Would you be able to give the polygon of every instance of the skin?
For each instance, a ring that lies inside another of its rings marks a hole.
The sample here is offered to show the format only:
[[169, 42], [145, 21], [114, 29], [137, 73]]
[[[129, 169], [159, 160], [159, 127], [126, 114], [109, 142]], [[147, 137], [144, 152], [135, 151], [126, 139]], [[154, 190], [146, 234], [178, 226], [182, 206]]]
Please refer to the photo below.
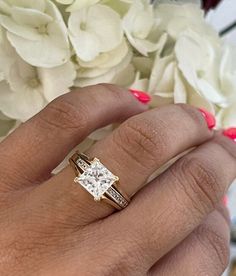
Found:
[[[201, 113], [193, 107], [185, 105], [172, 105], [147, 111], [147, 107], [136, 100], [131, 93], [111, 85], [100, 85], [86, 88], [64, 95], [48, 105], [44, 110], [19, 128], [0, 144], [0, 275], [51, 275], [83, 275], [135, 275], [189, 275], [220, 275], [228, 264], [229, 246], [229, 228], [227, 211], [220, 203], [229, 186], [236, 176], [236, 146], [232, 141], [208, 129], [207, 125]], [[103, 203], [97, 203], [84, 189], [73, 182], [75, 176], [72, 168], [68, 166], [55, 176], [51, 176], [52, 171], [78, 143], [82, 142], [91, 132], [98, 128], [116, 122], [123, 122], [113, 133], [93, 146], [86, 154], [99, 158], [112, 172], [120, 177], [120, 185], [132, 198], [130, 205], [118, 213], [110, 206]], [[191, 148], [195, 148], [177, 161], [167, 170], [159, 176], [148, 182], [149, 177], [159, 168], [174, 157]]]

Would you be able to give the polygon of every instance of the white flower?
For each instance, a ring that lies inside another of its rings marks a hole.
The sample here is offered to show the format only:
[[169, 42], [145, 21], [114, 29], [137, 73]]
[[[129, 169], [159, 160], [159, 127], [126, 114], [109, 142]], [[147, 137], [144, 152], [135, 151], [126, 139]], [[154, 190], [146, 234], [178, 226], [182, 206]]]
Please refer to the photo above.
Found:
[[159, 28], [162, 32], [166, 32], [175, 40], [181, 33], [187, 29], [192, 29], [190, 30], [196, 31], [210, 38], [218, 39], [218, 36], [215, 30], [207, 23], [204, 15], [204, 11], [200, 8], [198, 4], [193, 4], [189, 3], [183, 4], [183, 0], [182, 0], [177, 4], [171, 3], [173, 4], [159, 4], [159, 0], [158, 0], [154, 8], [155, 12], [155, 16], [159, 21]]
[[123, 27], [126, 35], [129, 41], [133, 47], [143, 55], [146, 57], [148, 53], [156, 51], [158, 48], [158, 43], [160, 36], [158, 30], [158, 26], [159, 22], [156, 20], [154, 12], [153, 7], [148, 0], [135, 0], [132, 4], [128, 12], [124, 17], [123, 22]]
[[43, 94], [42, 88], [37, 77], [36, 70], [32, 67], [21, 60], [17, 60], [10, 69], [8, 78], [9, 84], [5, 81], [0, 82], [0, 110], [7, 116], [11, 118], [20, 120], [21, 121], [25, 121], [40, 111], [46, 104]]
[[73, 84], [74, 79], [76, 76], [74, 65], [70, 61], [60, 66], [52, 68], [37, 68], [28, 64], [18, 56], [14, 49], [9, 44], [6, 39], [4, 47], [0, 47], [0, 56], [5, 57], [4, 75], [7, 81], [0, 81], [0, 111], [10, 118], [25, 121], [37, 113], [50, 101], [62, 94], [66, 93]]
[[218, 106], [223, 108], [228, 106], [236, 97], [236, 83], [235, 79], [236, 67], [236, 63], [233, 64], [234, 68], [228, 64], [233, 57], [229, 52], [228, 48], [224, 51], [221, 45], [213, 44], [201, 35], [196, 33], [188, 32], [183, 34], [176, 44], [175, 52], [179, 67], [184, 76], [192, 87], [194, 88], [207, 100]]
[[234, 126], [235, 128], [236, 124], [236, 101], [235, 101], [226, 108], [225, 109], [221, 109], [217, 115], [217, 120], [218, 126], [224, 128], [228, 128]]
[[104, 4], [109, 6], [114, 10], [118, 12], [119, 14], [123, 15], [128, 9], [130, 5], [134, 0], [53, 0], [63, 5], [69, 5], [66, 9], [67, 12], [71, 12], [80, 10], [81, 9], [86, 8], [93, 5], [100, 3], [100, 4]]
[[[125, 40], [125, 38], [120, 45], [112, 51], [100, 54], [97, 58], [90, 62], [85, 62], [79, 59], [78, 60], [77, 78], [75, 82], [75, 86], [80, 86], [80, 87], [97, 84], [102, 82], [111, 83], [115, 83], [119, 82], [120, 85], [123, 84], [120, 74], [122, 72], [128, 67], [131, 61], [132, 56], [132, 52], [129, 48]], [[127, 84], [127, 80], [130, 84], [133, 80], [130, 80], [131, 75], [124, 75]]]
[[0, 143], [1, 141], [10, 131], [16, 124], [16, 121], [9, 118], [4, 115], [0, 112]]
[[123, 37], [123, 33], [122, 29], [120, 16], [115, 11], [108, 7], [103, 5], [98, 4], [75, 12], [71, 13], [68, 23], [69, 31], [69, 35], [73, 46], [77, 56], [82, 60], [88, 62], [93, 60], [101, 54], [113, 50], [121, 44]]
[[99, 0], [55, 0], [59, 3], [65, 5], [70, 5], [67, 9], [68, 12], [76, 11], [77, 10], [88, 7], [89, 6], [93, 5], [101, 1]]
[[[4, 67], [3, 60], [1, 59], [1, 55], [0, 58], [1, 61], [0, 64], [0, 83], [3, 79], [4, 81], [4, 74], [3, 65]], [[3, 30], [0, 25], [0, 48], [2, 44], [3, 45], [5, 37], [4, 36]]]
[[236, 83], [235, 79], [236, 67], [236, 51], [230, 47], [224, 47], [222, 42], [215, 31], [206, 23], [203, 12], [199, 9], [198, 5], [190, 4], [183, 4], [179, 5], [171, 4], [157, 4], [155, 12], [160, 20], [159, 27], [161, 31], [168, 33], [168, 39], [163, 48], [157, 51], [156, 57], [147, 89], [156, 97], [152, 105], [159, 105], [171, 103], [187, 103], [199, 107], [205, 108], [214, 113], [219, 113], [220, 109], [226, 109], [230, 104], [236, 100]]
[[69, 60], [70, 56], [69, 44], [67, 34], [67, 30], [62, 17], [57, 7], [49, 0], [26, 0], [22, 1], [16, 0], [1, 0], [0, 7], [0, 23], [7, 31], [7, 36], [10, 42], [20, 56], [28, 63], [34, 66], [51, 68], [52, 67], [59, 66], [65, 63]]
[[74, 85], [74, 81], [76, 77], [76, 72], [74, 64], [70, 61], [68, 61], [68, 62], [60, 66], [59, 66], [52, 68], [37, 68], [37, 71], [38, 77], [43, 89], [43, 94], [47, 102], [49, 102], [62, 95], [70, 91], [70, 88]]

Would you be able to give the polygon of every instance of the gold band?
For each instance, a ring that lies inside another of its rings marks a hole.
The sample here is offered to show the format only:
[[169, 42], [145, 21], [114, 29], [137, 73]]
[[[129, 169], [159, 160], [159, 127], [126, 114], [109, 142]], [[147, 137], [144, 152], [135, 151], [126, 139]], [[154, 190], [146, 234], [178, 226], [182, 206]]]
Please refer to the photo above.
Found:
[[119, 178], [106, 168], [97, 158], [91, 159], [84, 154], [76, 152], [69, 160], [72, 167], [77, 177], [74, 179], [75, 183], [78, 183], [92, 195], [96, 201], [102, 200], [119, 210], [123, 209], [127, 207], [130, 201], [129, 197], [120, 189], [119, 184]]

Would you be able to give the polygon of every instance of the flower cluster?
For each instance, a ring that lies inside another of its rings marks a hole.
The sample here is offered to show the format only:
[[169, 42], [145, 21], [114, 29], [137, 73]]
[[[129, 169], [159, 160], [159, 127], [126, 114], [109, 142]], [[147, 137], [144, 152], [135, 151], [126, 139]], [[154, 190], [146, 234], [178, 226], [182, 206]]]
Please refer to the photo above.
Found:
[[187, 103], [198, 107], [205, 108], [217, 115], [218, 127], [225, 127], [236, 124], [236, 49], [231, 45], [225, 45], [216, 32], [207, 23], [199, 4], [185, 1], [155, 1], [151, 3], [147, 0], [5, 0], [1, 0], [0, 5], [0, 136], [4, 136], [16, 125], [28, 119], [38, 112], [50, 101], [74, 88], [101, 83], [111, 83], [126, 87], [149, 92], [153, 96], [152, 107], [156, 107], [170, 103]]

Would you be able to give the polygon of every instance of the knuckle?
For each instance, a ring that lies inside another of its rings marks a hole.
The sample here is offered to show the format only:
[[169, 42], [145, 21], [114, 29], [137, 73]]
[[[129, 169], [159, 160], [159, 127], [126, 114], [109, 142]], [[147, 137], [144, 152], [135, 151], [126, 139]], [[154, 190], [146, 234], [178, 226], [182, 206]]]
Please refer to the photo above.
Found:
[[223, 272], [226, 268], [228, 266], [230, 254], [229, 243], [221, 234], [219, 234], [217, 230], [212, 228], [212, 227], [204, 225], [203, 225], [198, 228], [197, 233], [198, 239], [202, 244], [205, 247], [207, 247], [208, 253], [211, 257], [211, 259], [214, 255], [216, 259]]
[[62, 129], [74, 131], [74, 130], [78, 131], [78, 129], [85, 128], [88, 122], [87, 113], [86, 107], [83, 105], [78, 103], [76, 106], [72, 103], [70, 101], [66, 100], [66, 97], [59, 97], [59, 98], [50, 103], [42, 113], [41, 112], [40, 118], [43, 123], [44, 128], [55, 129]]
[[205, 120], [202, 115], [198, 110], [198, 109], [190, 105], [186, 104], [176, 104], [175, 106], [179, 108], [180, 108], [181, 112], [184, 113], [185, 116], [189, 116], [187, 117], [190, 118], [196, 125], [196, 122], [203, 123], [204, 123], [205, 126]]
[[[152, 127], [149, 120], [146, 120], [138, 116], [130, 119], [125, 122], [114, 134], [113, 139], [116, 144], [127, 153], [127, 154], [138, 162], [142, 162], [142, 163], [142, 167], [148, 166], [156, 164], [165, 153], [167, 148], [167, 141], [162, 137], [165, 135], [158, 134], [158, 129]], [[145, 162], [142, 161], [142, 156], [146, 157], [145, 158]]]
[[204, 162], [204, 158], [196, 157], [192, 157], [188, 158], [187, 156], [182, 159], [178, 161], [174, 167], [170, 169], [175, 178], [177, 179], [178, 185], [184, 192], [186, 197], [197, 210], [202, 214], [214, 209], [220, 197], [221, 192], [219, 180], [217, 179], [216, 172], [208, 162]]
[[90, 96], [90, 102], [92, 97], [92, 102], [99, 104], [103, 103], [105, 101], [106, 103], [109, 99], [112, 102], [124, 103], [127, 97], [127, 95], [130, 95], [125, 90], [117, 86], [110, 84], [99, 84], [85, 88], [87, 93], [89, 90]]
[[124, 97], [127, 93], [128, 92], [123, 89], [117, 86], [110, 84], [100, 84], [100, 85], [103, 90], [105, 89], [106, 91], [107, 92], [114, 96], [116, 100], [120, 101], [124, 101]]
[[[232, 165], [236, 168], [236, 148], [234, 144], [232, 141], [223, 135], [219, 135], [215, 137], [214, 138], [212, 142], [219, 150], [223, 151], [222, 154], [226, 154], [227, 156], [230, 160]], [[236, 169], [233, 170], [236, 172]], [[236, 173], [235, 176], [236, 178]]]

